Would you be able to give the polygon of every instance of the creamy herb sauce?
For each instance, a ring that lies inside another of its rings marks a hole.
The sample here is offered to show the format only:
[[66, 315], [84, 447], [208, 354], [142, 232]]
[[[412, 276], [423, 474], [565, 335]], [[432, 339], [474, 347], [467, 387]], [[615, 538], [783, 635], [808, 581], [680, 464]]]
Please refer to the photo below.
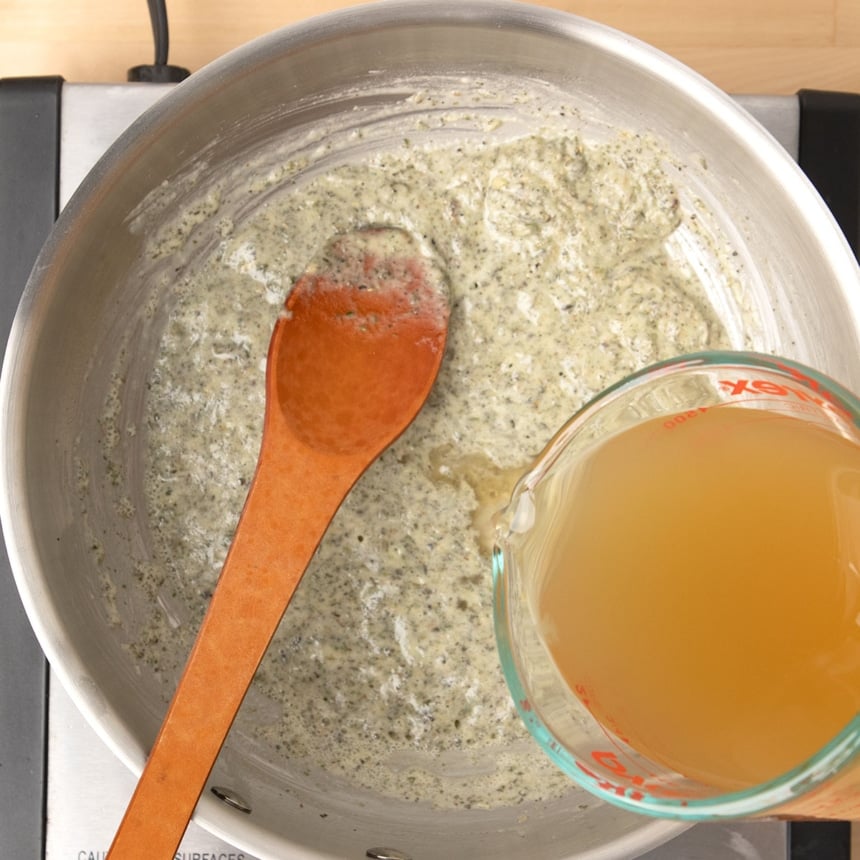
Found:
[[[444, 806], [494, 806], [561, 795], [570, 784], [538, 751], [516, 716], [498, 664], [492, 624], [488, 515], [504, 502], [515, 477], [584, 400], [637, 367], [678, 353], [729, 346], [726, 333], [693, 271], [671, 247], [679, 230], [693, 231], [657, 147], [633, 135], [589, 146], [572, 136], [545, 133], [496, 143], [468, 142], [431, 148], [409, 146], [334, 167], [279, 191], [284, 175], [253, 180], [266, 201], [241, 219], [221, 215], [217, 193], [202, 201], [202, 214], [218, 221], [218, 239], [203, 264], [181, 276], [148, 390], [146, 487], [149, 525], [158, 547], [158, 563], [140, 567], [142, 581], [162, 607], [181, 600], [200, 618], [224, 558], [253, 473], [262, 426], [266, 348], [276, 315], [292, 283], [330, 235], [367, 223], [392, 224], [412, 232], [443, 264], [450, 281], [453, 306], [446, 358], [434, 392], [416, 421], [364, 476], [339, 511], [285, 618], [256, 681], [257, 692], [278, 707], [253, 714], [254, 730], [298, 770], [309, 762], [373, 791]], [[158, 670], [180, 659], [195, 625], [178, 623], [168, 611], [157, 611], [131, 650]], [[189, 231], [175, 224], [152, 254], [161, 257], [181, 247]]]

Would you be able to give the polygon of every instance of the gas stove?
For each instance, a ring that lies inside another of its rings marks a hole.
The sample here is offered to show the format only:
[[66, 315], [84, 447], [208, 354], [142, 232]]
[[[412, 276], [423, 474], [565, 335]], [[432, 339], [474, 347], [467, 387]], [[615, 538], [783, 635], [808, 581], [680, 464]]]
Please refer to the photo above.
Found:
[[[134, 786], [134, 779], [83, 718], [47, 666], [22, 610], [5, 554], [0, 545], [0, 860], [103, 860]], [[137, 116], [170, 90], [170, 84], [85, 85], [65, 83], [56, 78], [0, 80], [0, 343], [4, 345], [20, 294], [39, 248], [56, 215], [103, 152]], [[860, 186], [860, 96], [804, 91], [795, 96], [737, 97], [798, 161], [826, 200], [857, 253]], [[848, 860], [851, 827], [844, 823], [791, 823], [765, 821], [697, 825], [663, 846], [644, 854], [642, 860], [778, 860]], [[251, 855], [225, 843], [191, 823], [176, 860], [255, 860]], [[365, 857], [365, 847], [356, 845], [355, 858]]]

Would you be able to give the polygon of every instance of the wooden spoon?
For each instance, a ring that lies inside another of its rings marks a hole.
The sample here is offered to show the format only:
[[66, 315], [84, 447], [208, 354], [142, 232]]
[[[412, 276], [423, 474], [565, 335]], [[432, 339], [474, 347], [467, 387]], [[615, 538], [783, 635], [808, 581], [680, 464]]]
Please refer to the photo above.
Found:
[[419, 250], [413, 236], [396, 228], [368, 228], [333, 238], [319, 262], [298, 280], [274, 329], [268, 354], [264, 430], [257, 468], [234, 539], [184, 673], [108, 855], [111, 860], [167, 860], [173, 858], [211, 770], [266, 649], [315, 550], [345, 495], [368, 466], [414, 420], [434, 382], [444, 353], [449, 309], [444, 275]]

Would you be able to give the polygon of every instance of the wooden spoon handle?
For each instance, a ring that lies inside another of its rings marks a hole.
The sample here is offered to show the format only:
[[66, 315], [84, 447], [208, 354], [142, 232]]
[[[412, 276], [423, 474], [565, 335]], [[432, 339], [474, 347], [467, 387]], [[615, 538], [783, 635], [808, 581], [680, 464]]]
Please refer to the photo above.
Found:
[[[298, 584], [334, 513], [362, 470], [349, 462], [337, 463], [289, 439], [273, 439], [265, 446], [234, 540], [179, 686], [107, 857], [111, 860], [169, 860], [173, 858], [215, 761], [257, 669]], [[302, 451], [288, 450], [298, 444]]]

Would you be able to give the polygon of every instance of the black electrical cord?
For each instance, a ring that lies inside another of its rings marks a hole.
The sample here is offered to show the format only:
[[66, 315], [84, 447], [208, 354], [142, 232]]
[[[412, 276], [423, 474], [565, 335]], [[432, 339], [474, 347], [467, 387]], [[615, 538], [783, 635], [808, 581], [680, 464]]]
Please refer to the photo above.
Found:
[[169, 46], [169, 35], [167, 19], [166, 2], [162, 0], [148, 0], [148, 4], [155, 48], [155, 65], [160, 66], [167, 65]]
[[166, 4], [166, 0], [148, 0], [148, 4], [155, 50], [154, 63], [136, 66], [128, 70], [127, 78], [131, 82], [175, 83], [187, 78], [190, 73], [188, 69], [168, 64], [169, 35]]

